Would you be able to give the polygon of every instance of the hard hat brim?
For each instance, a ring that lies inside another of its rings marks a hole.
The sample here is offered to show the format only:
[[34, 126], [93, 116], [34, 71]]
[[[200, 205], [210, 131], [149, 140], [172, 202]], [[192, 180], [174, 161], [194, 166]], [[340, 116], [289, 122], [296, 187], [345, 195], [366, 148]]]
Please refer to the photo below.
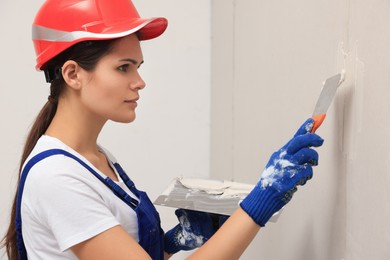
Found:
[[37, 53], [41, 53], [37, 58], [36, 69], [41, 71], [47, 61], [53, 58], [53, 53], [60, 53], [75, 44], [83, 41], [94, 40], [104, 40], [120, 38], [135, 33], [136, 33], [140, 41], [153, 39], [163, 34], [167, 27], [168, 23], [166, 18], [160, 17], [154, 18], [137, 18], [130, 21], [120, 21], [110, 26], [97, 24], [87, 27], [85, 31], [78, 31], [68, 32], [47, 28], [33, 24], [33, 39]]

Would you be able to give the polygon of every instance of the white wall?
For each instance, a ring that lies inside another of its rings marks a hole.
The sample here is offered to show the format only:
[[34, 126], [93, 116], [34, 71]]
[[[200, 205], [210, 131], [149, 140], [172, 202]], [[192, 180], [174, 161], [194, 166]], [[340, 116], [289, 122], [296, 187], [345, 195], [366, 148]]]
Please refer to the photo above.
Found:
[[257, 0], [213, 0], [212, 17], [212, 86], [211, 177], [228, 178], [245, 182], [255, 183], [271, 153], [285, 143], [304, 120], [310, 116], [323, 82], [326, 78], [345, 69], [347, 73], [345, 82], [341, 87], [322, 127], [317, 131], [326, 141], [320, 150], [320, 165], [315, 168], [314, 178], [297, 192], [290, 204], [286, 207], [277, 224], [268, 223], [241, 259], [308, 260], [342, 260], [390, 259], [390, 229], [388, 222], [390, 215], [390, 154], [387, 147], [390, 143], [390, 125], [387, 120], [390, 116], [390, 61], [389, 57], [390, 35], [390, 5], [388, 1], [334, 0], [261, 1]]
[[[169, 25], [165, 34], [160, 38], [142, 43], [145, 61], [141, 72], [148, 86], [141, 93], [136, 122], [129, 125], [108, 123], [101, 136], [100, 142], [111, 150], [140, 188], [146, 190], [153, 200], [164, 189], [173, 178], [180, 175], [204, 177], [209, 176], [210, 79], [210, 1], [206, 0], [191, 1], [187, 0], [151, 0], [145, 1], [133, 0], [141, 16], [166, 16], [169, 20]], [[17, 178], [18, 163], [27, 130], [48, 96], [48, 86], [44, 81], [44, 74], [36, 72], [34, 68], [35, 56], [31, 39], [31, 26], [35, 13], [43, 1], [21, 1], [1, 0], [0, 5], [0, 26], [2, 54], [0, 66], [0, 109], [2, 117], [1, 131], [2, 135], [1, 163], [2, 169], [0, 187], [0, 233], [3, 234], [8, 223], [9, 209]], [[164, 230], [178, 223], [171, 209], [159, 208], [163, 221]]]

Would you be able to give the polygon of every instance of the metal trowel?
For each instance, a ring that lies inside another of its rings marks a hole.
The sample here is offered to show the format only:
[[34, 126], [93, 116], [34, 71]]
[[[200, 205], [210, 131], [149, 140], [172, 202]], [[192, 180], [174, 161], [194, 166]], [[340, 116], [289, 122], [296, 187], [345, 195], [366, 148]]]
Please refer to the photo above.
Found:
[[326, 116], [326, 113], [334, 97], [337, 90], [337, 89], [343, 81], [344, 79], [344, 73], [340, 73], [331, 77], [326, 80], [319, 97], [316, 104], [312, 117], [313, 121], [314, 119], [314, 124], [311, 132], [314, 133], [320, 126], [324, 120]]

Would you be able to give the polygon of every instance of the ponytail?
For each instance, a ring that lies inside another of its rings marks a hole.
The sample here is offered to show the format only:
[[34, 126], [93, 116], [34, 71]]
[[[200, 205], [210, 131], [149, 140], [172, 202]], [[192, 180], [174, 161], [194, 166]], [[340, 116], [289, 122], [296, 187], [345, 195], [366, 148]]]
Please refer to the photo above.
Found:
[[[61, 83], [57, 81], [53, 81], [51, 87], [51, 93], [46, 103], [41, 110], [31, 128], [26, 141], [23, 151], [20, 163], [19, 170], [18, 187], [19, 185], [21, 172], [24, 164], [27, 158], [35, 146], [39, 138], [45, 133], [53, 118], [56, 112], [57, 108], [57, 103], [59, 91], [61, 88]], [[15, 194], [11, 211], [10, 222], [8, 229], [4, 237], [1, 241], [1, 248], [5, 247], [9, 260], [18, 260], [18, 254], [16, 236], [16, 225], [15, 221], [16, 217], [16, 208], [17, 192]]]
[[[88, 71], [92, 71], [100, 59], [111, 51], [113, 44], [117, 39], [112, 40], [105, 40], [81, 42], [69, 48], [48, 62], [46, 68], [55, 70], [62, 67], [62, 65], [67, 60], [74, 60], [84, 69]], [[19, 168], [19, 181], [23, 166], [27, 158], [30, 154], [35, 146], [39, 138], [45, 133], [51, 122], [57, 110], [57, 106], [58, 100], [66, 84], [61, 75], [59, 73], [58, 77], [51, 81], [50, 94], [46, 103], [41, 110], [32, 126], [27, 138], [22, 155]], [[16, 210], [17, 190], [16, 192], [11, 210], [10, 223], [8, 229], [4, 237], [0, 242], [0, 248], [5, 247], [9, 260], [18, 260], [18, 254], [16, 236], [16, 225], [15, 221], [16, 215]]]

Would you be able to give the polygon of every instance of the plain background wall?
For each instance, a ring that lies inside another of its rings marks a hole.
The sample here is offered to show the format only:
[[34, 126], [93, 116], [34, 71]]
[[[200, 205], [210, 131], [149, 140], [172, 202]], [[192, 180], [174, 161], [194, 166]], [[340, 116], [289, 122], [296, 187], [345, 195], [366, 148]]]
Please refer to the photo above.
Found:
[[[207, 177], [209, 173], [210, 83], [210, 0], [193, 1], [189, 0], [151, 0], [145, 1], [133, 0], [140, 14], [145, 17], [164, 16], [169, 19], [168, 29], [162, 37], [142, 43], [145, 62], [141, 69], [141, 73], [148, 86], [141, 92], [136, 121], [129, 125], [108, 123], [101, 134], [100, 143], [109, 149], [118, 159], [139, 188], [147, 191], [152, 200], [165, 189], [173, 178], [182, 175], [201, 177]], [[44, 1], [40, 0], [28, 1], [1, 0], [0, 5], [0, 22], [2, 62], [0, 64], [0, 84], [1, 90], [0, 99], [2, 146], [0, 159], [2, 166], [0, 188], [0, 233], [3, 234], [8, 223], [8, 214], [17, 178], [18, 163], [28, 128], [48, 97], [48, 86], [44, 80], [44, 75], [35, 71], [35, 55], [31, 39], [31, 24], [38, 9]], [[178, 223], [171, 209], [159, 207], [164, 229], [170, 228]], [[179, 255], [176, 259], [184, 258]]]
[[389, 57], [390, 35], [390, 2], [381, 0], [366, 1], [362, 0], [299, 0], [295, 1], [213, 0], [212, 23], [212, 59], [211, 178], [225, 178], [252, 183], [256, 182], [271, 153], [280, 147], [291, 137], [298, 126], [310, 116], [325, 79], [346, 69], [346, 80], [340, 88], [323, 125], [317, 132], [326, 140], [320, 150], [320, 165], [315, 168], [315, 175], [308, 185], [299, 189], [290, 203], [283, 212], [277, 224], [268, 223], [241, 259], [306, 260], [346, 260], [390, 259], [390, 229], [388, 222], [390, 215], [390, 154], [387, 148], [390, 142], [389, 106], [390, 92], [390, 61]]

